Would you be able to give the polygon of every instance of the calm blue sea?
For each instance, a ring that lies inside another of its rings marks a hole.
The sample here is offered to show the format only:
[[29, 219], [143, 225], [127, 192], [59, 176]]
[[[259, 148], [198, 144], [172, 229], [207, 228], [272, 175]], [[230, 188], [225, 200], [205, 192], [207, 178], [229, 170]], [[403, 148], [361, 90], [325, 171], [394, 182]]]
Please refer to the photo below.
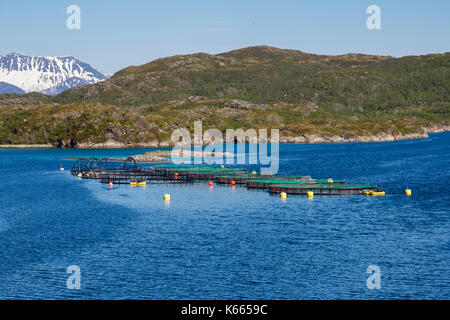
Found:
[[[431, 135], [429, 139], [367, 144], [280, 145], [280, 173], [301, 174], [321, 178], [345, 179], [349, 182], [373, 183], [385, 187], [386, 197], [347, 196], [306, 198], [301, 196], [290, 196], [284, 201], [263, 191], [251, 191], [243, 187], [215, 186], [211, 189], [204, 183], [185, 186], [149, 186], [142, 188], [119, 186], [110, 189], [96, 181], [80, 180], [69, 175], [73, 161], [63, 160], [68, 157], [126, 156], [144, 152], [150, 149], [93, 150], [0, 150], [0, 299], [417, 299], [450, 299], [450, 133]], [[69, 290], [66, 285], [67, 269], [72, 264], [81, 268], [81, 290]], [[381, 271], [381, 288], [376, 290], [367, 289], [368, 265], [378, 265]], [[165, 204], [162, 197], [165, 192], [171, 195], [170, 205]], [[405, 197], [405, 187], [412, 188], [413, 197]], [[67, 170], [59, 172], [60, 160]]]

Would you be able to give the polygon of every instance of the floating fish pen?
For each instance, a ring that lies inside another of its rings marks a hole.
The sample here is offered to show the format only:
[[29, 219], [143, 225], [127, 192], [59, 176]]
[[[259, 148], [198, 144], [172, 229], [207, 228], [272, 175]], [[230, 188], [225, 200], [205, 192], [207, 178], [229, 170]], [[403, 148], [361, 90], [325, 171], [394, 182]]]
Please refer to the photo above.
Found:
[[211, 167], [201, 168], [195, 167], [197, 168], [169, 168], [164, 170], [168, 175], [187, 176], [194, 179], [199, 180], [216, 180], [219, 176], [228, 175], [236, 175], [243, 174], [247, 173], [247, 170], [242, 168], [229, 168]]
[[194, 183], [195, 181], [194, 179], [187, 177], [172, 178], [167, 176], [161, 176], [149, 174], [149, 175], [134, 176], [126, 175], [107, 175], [103, 176], [100, 180], [101, 183], [110, 184], [108, 183], [117, 184], [128, 184], [132, 185], [135, 184], [139, 185], [140, 183], [161, 184], [179, 184]]
[[153, 183], [172, 183], [176, 184], [185, 183], [191, 183], [195, 180], [187, 176], [174, 178], [173, 176], [168, 176], [165, 172], [152, 170], [140, 167], [133, 158], [129, 158], [124, 161], [111, 161], [107, 159], [101, 159], [91, 158], [89, 159], [78, 159], [75, 163], [71, 170], [72, 174], [77, 176], [82, 179], [98, 179], [102, 183], [141, 185], [147, 182]]
[[267, 176], [262, 176], [251, 174], [244, 174], [240, 175], [226, 175], [218, 177], [217, 182], [220, 184], [229, 184], [233, 182], [236, 184], [243, 184], [247, 183], [247, 181], [255, 179], [267, 179]]
[[108, 159], [99, 159], [95, 158], [83, 159], [78, 159], [72, 167], [71, 172], [73, 175], [94, 173], [115, 172], [131, 172], [140, 171], [140, 168], [134, 159], [130, 157], [124, 161], [112, 161]]
[[262, 175], [248, 174], [244, 174], [242, 175], [234, 175], [220, 176], [217, 181], [220, 184], [229, 184], [233, 182], [233, 180], [235, 184], [246, 184], [250, 181], [255, 180], [266, 180], [270, 179], [274, 180], [281, 179], [311, 179], [311, 177], [307, 176], [292, 176], [288, 175], [284, 176], [280, 175], [272, 176], [274, 175]]
[[226, 169], [230, 168], [225, 166], [221, 167], [217, 166], [199, 165], [160, 165], [155, 168], [155, 171], [161, 172], [165, 172], [170, 173], [168, 172], [185, 171], [205, 170], [210, 169]]
[[356, 184], [332, 184], [322, 185], [324, 184], [316, 185], [312, 185], [300, 184], [296, 185], [290, 184], [284, 184], [279, 185], [272, 185], [268, 188], [270, 193], [282, 193], [291, 194], [306, 195], [310, 192], [313, 192], [314, 195], [362, 195], [368, 191], [376, 191], [377, 187], [372, 185]]
[[[177, 167], [173, 168], [165, 168], [164, 171], [167, 172], [177, 172], [181, 174], [182, 173], [197, 172], [230, 172], [241, 171], [246, 172], [248, 171], [244, 168], [231, 168], [211, 167]], [[156, 168], [157, 172], [162, 170], [160, 168]]]
[[163, 172], [158, 172], [156, 171], [143, 169], [138, 171], [132, 172], [119, 172], [121, 173], [113, 172], [103, 173], [101, 179], [101, 183], [110, 183], [125, 184], [128, 182], [148, 182], [157, 183], [155, 182], [164, 183], [191, 183], [195, 180], [187, 176], [174, 177]]
[[238, 175], [246, 172], [245, 169], [237, 169], [230, 172], [231, 171], [216, 171], [196, 172], [191, 172], [186, 175], [194, 179], [203, 180], [216, 180], [220, 178], [218, 177], [225, 175], [229, 175], [230, 173]]
[[323, 179], [299, 178], [279, 178], [273, 177], [275, 178], [267, 179], [249, 180], [246, 185], [249, 188], [254, 188], [267, 189], [271, 186], [277, 184], [282, 184], [284, 185], [291, 184], [295, 185], [300, 184], [333, 184], [340, 185], [345, 184], [344, 180]]

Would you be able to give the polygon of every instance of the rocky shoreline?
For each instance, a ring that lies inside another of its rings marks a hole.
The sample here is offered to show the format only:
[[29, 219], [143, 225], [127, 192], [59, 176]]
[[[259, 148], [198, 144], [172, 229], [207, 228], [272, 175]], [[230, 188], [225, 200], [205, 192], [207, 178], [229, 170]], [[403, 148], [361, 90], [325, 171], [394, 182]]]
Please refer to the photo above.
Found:
[[423, 133], [416, 133], [404, 135], [397, 135], [382, 133], [372, 136], [363, 136], [351, 137], [333, 136], [318, 134], [307, 134], [300, 136], [296, 137], [292, 137], [280, 138], [280, 143], [295, 144], [313, 144], [336, 143], [358, 143], [381, 142], [385, 142], [403, 140], [418, 139], [429, 138], [427, 131]]
[[[408, 134], [382, 133], [376, 135], [366, 136], [348, 136], [328, 135], [323, 133], [311, 134], [306, 134], [299, 136], [281, 136], [279, 142], [283, 144], [312, 144], [335, 143], [354, 143], [377, 142], [385, 142], [401, 140], [418, 139], [428, 138], [428, 133], [434, 133], [450, 131], [450, 126], [426, 128], [421, 132]], [[80, 149], [101, 148], [154, 148], [158, 147], [162, 148], [166, 147], [169, 148], [174, 146], [170, 141], [156, 141], [128, 144], [110, 140], [103, 143], [79, 143], [75, 146]], [[256, 143], [259, 141], [246, 141], [249, 143]], [[270, 139], [267, 140], [270, 144]]]
[[[429, 138], [428, 133], [438, 133], [450, 131], [450, 126], [433, 126], [435, 127], [423, 128], [422, 132], [407, 134], [384, 133], [380, 133], [376, 135], [366, 136], [347, 136], [329, 135], [324, 133], [308, 134], [304, 134], [300, 136], [281, 136], [279, 142], [283, 144], [312, 144], [335, 143], [358, 143], [381, 142], [385, 142], [403, 140]], [[90, 143], [88, 142], [76, 143], [75, 148], [80, 149], [98, 149], [103, 148], [107, 149], [120, 148], [170, 148], [174, 145], [169, 141], [155, 141], [135, 143], [125, 143], [112, 140], [109, 140], [103, 143]], [[57, 148], [56, 146], [49, 144], [41, 144], [37, 145], [27, 144], [21, 144], [19, 145], [0, 145], [0, 149], [5, 149], [50, 148]], [[257, 143], [257, 141], [246, 141], [250, 143]], [[268, 142], [270, 143], [270, 138]]]
[[12, 145], [8, 145], [0, 144], [0, 149], [29, 149], [48, 148], [54, 148], [56, 147], [50, 144], [24, 144]]

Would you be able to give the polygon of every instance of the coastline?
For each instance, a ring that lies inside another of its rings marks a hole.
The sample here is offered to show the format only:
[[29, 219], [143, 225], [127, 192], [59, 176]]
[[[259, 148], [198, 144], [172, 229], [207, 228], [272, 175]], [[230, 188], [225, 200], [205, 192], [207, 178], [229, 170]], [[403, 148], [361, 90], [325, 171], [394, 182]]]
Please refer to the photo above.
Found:
[[[349, 137], [333, 135], [327, 135], [322, 133], [310, 134], [306, 134], [299, 136], [280, 137], [279, 143], [284, 144], [318, 144], [341, 143], [365, 143], [388, 142], [417, 139], [424, 139], [428, 138], [430, 133], [437, 133], [450, 132], [450, 125], [448, 126], [437, 126], [428, 128], [424, 128], [424, 131], [415, 133], [398, 135], [393, 133], [382, 133], [370, 136], [351, 136]], [[72, 149], [115, 149], [138, 148], [170, 148], [174, 146], [170, 141], [157, 141], [137, 143], [126, 143], [110, 140], [103, 143], [79, 143]], [[54, 148], [60, 148], [50, 144], [20, 144], [14, 145], [0, 144], [0, 149], [31, 149]], [[246, 141], [249, 143], [256, 143], [259, 141]], [[270, 139], [268, 139], [267, 143], [270, 143]]]
[[0, 147], [0, 149], [41, 149], [52, 148], [56, 148], [56, 147], [50, 144], [20, 144], [16, 145], [8, 144], [10, 145], [1, 144]]

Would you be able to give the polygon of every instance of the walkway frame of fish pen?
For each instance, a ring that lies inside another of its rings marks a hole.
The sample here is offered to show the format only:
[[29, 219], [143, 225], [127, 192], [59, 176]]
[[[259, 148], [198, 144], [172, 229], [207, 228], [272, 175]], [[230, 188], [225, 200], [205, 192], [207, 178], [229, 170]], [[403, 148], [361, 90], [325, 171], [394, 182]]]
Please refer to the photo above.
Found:
[[198, 180], [217, 180], [220, 176], [225, 175], [237, 175], [246, 174], [247, 170], [243, 168], [225, 168], [205, 166], [201, 167], [178, 167], [174, 166], [174, 167], [165, 168], [161, 169], [157, 167], [156, 171], [160, 172], [164, 172], [168, 176], [176, 175], [180, 177], [186, 176]]
[[150, 171], [139, 171], [137, 172], [115, 172], [103, 173], [100, 180], [101, 183], [125, 184], [129, 184], [131, 182], [140, 182], [163, 183], [171, 183], [175, 184], [188, 183], [192, 183], [196, 181], [194, 179], [187, 176], [174, 177], [166, 175], [165, 173]]
[[350, 185], [334, 185], [330, 184], [326, 186], [302, 185], [303, 186], [284, 185], [273, 185], [269, 187], [269, 193], [279, 193], [284, 192], [288, 194], [292, 194], [305, 195], [309, 192], [313, 192], [315, 196], [316, 195], [363, 195], [365, 191], [374, 191], [378, 188], [376, 186], [368, 185], [348, 184]]

